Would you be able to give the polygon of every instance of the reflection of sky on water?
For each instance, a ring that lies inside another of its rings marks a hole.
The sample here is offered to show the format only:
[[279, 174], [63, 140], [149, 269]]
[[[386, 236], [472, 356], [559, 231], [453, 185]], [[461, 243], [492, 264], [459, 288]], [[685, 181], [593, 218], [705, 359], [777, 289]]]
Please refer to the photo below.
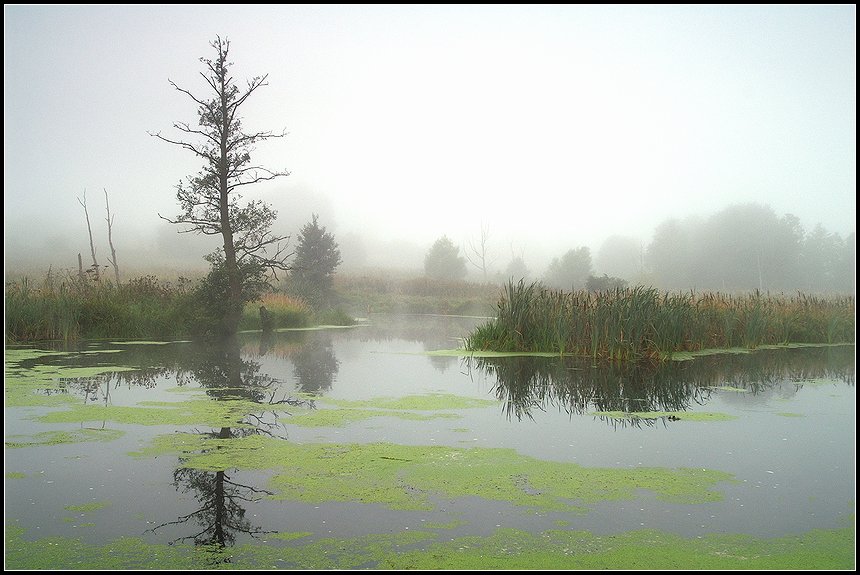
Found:
[[[535, 458], [600, 467], [701, 467], [733, 473], [741, 483], [720, 485], [725, 501], [693, 506], [663, 503], [648, 493], [634, 501], [597, 503], [586, 515], [551, 513], [532, 514], [505, 503], [440, 501], [437, 509], [427, 512], [396, 512], [374, 505], [244, 501], [241, 508], [253, 529], [312, 532], [322, 536], [352, 536], [370, 532], [385, 533], [422, 528], [422, 523], [464, 521], [450, 536], [491, 532], [497, 525], [540, 530], [558, 528], [557, 521], [568, 521], [568, 528], [589, 529], [599, 533], [650, 527], [688, 535], [730, 531], [769, 536], [837, 526], [854, 508], [854, 363], [844, 354], [804, 363], [802, 349], [786, 354], [762, 351], [744, 372], [745, 357], [716, 358], [684, 366], [683, 385], [708, 384], [686, 407], [690, 411], [721, 412], [736, 416], [736, 420], [707, 422], [658, 420], [649, 424], [634, 425], [595, 416], [593, 405], [574, 410], [561, 399], [577, 396], [551, 393], [594, 384], [593, 379], [546, 380], [542, 400], [530, 403], [530, 417], [511, 417], [505, 387], [495, 374], [459, 358], [432, 358], [422, 354], [429, 349], [451, 348], [476, 320], [433, 321], [433, 335], [421, 339], [421, 318], [413, 318], [405, 335], [380, 325], [341, 330], [278, 333], [265, 350], [253, 334], [244, 337], [238, 369], [244, 382], [254, 378], [279, 398], [305, 391], [316, 395], [319, 408], [328, 408], [325, 398], [354, 400], [439, 393], [478, 398], [501, 398], [496, 406], [449, 410], [460, 418], [417, 421], [381, 416], [338, 427], [305, 427], [289, 424], [289, 415], [280, 417], [288, 440], [299, 443], [336, 442], [393, 442], [402, 444], [508, 448]], [[164, 542], [195, 534], [194, 524], [171, 522], [200, 508], [198, 497], [173, 485], [176, 457], [133, 459], [126, 454], [142, 449], [157, 435], [181, 430], [207, 434], [217, 429], [171, 426], [146, 427], [88, 421], [128, 433], [108, 443], [86, 443], [6, 450], [6, 470], [26, 473], [26, 479], [6, 479], [6, 517], [19, 519], [31, 538], [62, 534], [96, 542], [126, 534]], [[215, 377], [221, 371], [210, 369], [219, 356], [188, 343], [165, 346], [125, 346], [122, 353], [100, 356], [101, 361], [133, 364], [150, 370], [146, 385], [135, 385], [129, 371], [105, 376], [94, 395], [92, 382], [67, 382], [73, 395], [83, 403], [85, 396], [112, 405], [132, 405], [145, 401], [182, 401], [188, 393], [177, 392], [177, 369], [187, 390], [196, 389], [195, 396], [218, 396], [201, 377]], [[46, 408], [6, 408], [6, 435], [75, 428], [81, 425], [48, 425], [32, 420]], [[265, 490], [268, 473], [229, 471], [230, 479], [240, 484]], [[652, 393], [651, 382], [665, 380], [645, 370], [633, 392]], [[63, 507], [103, 501], [112, 504], [95, 512], [75, 513]], [[805, 370], [800, 378], [783, 369], [796, 363]], [[745, 388], [746, 392], [717, 389], [721, 385]], [[761, 359], [775, 353], [776, 360]]]

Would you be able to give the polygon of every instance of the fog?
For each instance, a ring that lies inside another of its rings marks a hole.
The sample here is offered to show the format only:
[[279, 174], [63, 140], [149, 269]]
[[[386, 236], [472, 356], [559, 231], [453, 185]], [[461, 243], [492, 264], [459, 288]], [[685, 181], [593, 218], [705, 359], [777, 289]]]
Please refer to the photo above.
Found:
[[[485, 238], [494, 271], [520, 256], [536, 276], [567, 250], [586, 245], [596, 257], [616, 244], [646, 248], [665, 221], [709, 218], [734, 205], [765, 205], [780, 217], [791, 213], [808, 232], [817, 225], [846, 239], [856, 228], [856, 9], [854, 5], [678, 6], [341, 5], [77, 6], [5, 5], [4, 10], [4, 241], [6, 275], [76, 268], [79, 252], [89, 265], [87, 225], [79, 199], [86, 198], [99, 259], [108, 264], [104, 193], [109, 196], [118, 262], [124, 273], [186, 274], [207, 269], [202, 256], [218, 246], [217, 238], [185, 235], [158, 216], [176, 217], [175, 184], [202, 168], [193, 154], [149, 135], [169, 132], [175, 121], [197, 124], [196, 105], [167, 81], [205, 95], [200, 58], [212, 58], [215, 35], [229, 38], [234, 77], [240, 87], [253, 76], [268, 74], [268, 82], [240, 108], [248, 131], [287, 129], [287, 137], [261, 143], [253, 153], [254, 163], [291, 174], [244, 190], [244, 199], [263, 199], [279, 212], [274, 232], [294, 236], [315, 213], [340, 244], [344, 270], [385, 269], [422, 270], [424, 253], [444, 234], [465, 252]], [[625, 265], [606, 256], [597, 272], [613, 274]]]

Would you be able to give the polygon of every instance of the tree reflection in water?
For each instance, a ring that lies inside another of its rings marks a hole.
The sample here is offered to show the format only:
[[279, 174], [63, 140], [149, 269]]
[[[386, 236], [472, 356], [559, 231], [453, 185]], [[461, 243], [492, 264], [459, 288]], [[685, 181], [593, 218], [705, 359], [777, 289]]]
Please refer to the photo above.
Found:
[[[169, 544], [192, 540], [195, 546], [208, 546], [210, 550], [216, 552], [209, 556], [217, 563], [230, 563], [229, 556], [219, 553], [226, 547], [235, 544], [236, 533], [244, 533], [254, 537], [258, 535], [272, 532], [253, 525], [245, 517], [246, 510], [239, 502], [254, 502], [266, 495], [273, 495], [270, 491], [239, 483], [231, 479], [226, 470], [214, 472], [180, 467], [173, 472], [173, 484], [176, 489], [186, 493], [193, 491], [200, 507], [191, 513], [181, 516], [177, 520], [161, 524], [149, 530], [152, 533], [165, 526], [183, 524], [194, 520], [202, 529], [194, 534], [174, 538]], [[230, 428], [223, 428], [218, 432], [210, 432], [207, 436], [220, 439], [230, 439], [253, 433], [253, 429], [234, 430]]]
[[[260, 413], [249, 413], [240, 421], [241, 427], [226, 427], [201, 433], [204, 437], [223, 440], [259, 434], [286, 439], [286, 430], [278, 424], [279, 413], [285, 405], [313, 407], [313, 403], [307, 400], [290, 397], [279, 391], [280, 381], [260, 372], [260, 363], [243, 357], [237, 340], [233, 339], [219, 345], [195, 346], [195, 353], [185, 354], [186, 361], [177, 367], [177, 380], [184, 384], [196, 381], [211, 398], [219, 401], [242, 400], [260, 404], [263, 408]], [[238, 482], [228, 470], [208, 471], [183, 467], [184, 459], [180, 458], [180, 466], [173, 472], [173, 484], [178, 491], [193, 492], [199, 506], [196, 510], [150, 529], [152, 533], [164, 527], [194, 522], [201, 528], [192, 534], [175, 538], [170, 543], [193, 541], [194, 545], [204, 547], [210, 552], [209, 559], [214, 564], [230, 562], [230, 555], [223, 552], [225, 548], [234, 544], [238, 533], [254, 537], [271, 532], [254, 525], [247, 519], [243, 503], [258, 501], [272, 492]]]
[[[574, 358], [551, 358], [518, 356], [494, 358], [467, 357], [466, 368], [481, 371], [495, 379], [493, 391], [498, 399], [504, 402], [504, 410], [508, 418], [534, 419], [533, 413], [554, 406], [572, 415], [591, 411], [650, 412], [672, 412], [688, 410], [693, 404], [702, 404], [708, 400], [714, 387], [729, 386], [757, 394], [788, 381], [801, 388], [805, 380], [832, 379], [854, 385], [854, 346], [829, 347], [765, 350], [741, 354], [724, 354], [700, 357], [693, 360], [660, 364], [621, 362], [606, 363], [595, 366], [591, 362]], [[635, 419], [621, 423], [653, 425], [654, 419]], [[615, 426], [620, 422], [614, 418], [605, 418]]]
[[329, 391], [339, 370], [340, 364], [334, 353], [331, 337], [320, 337], [307, 342], [296, 351], [291, 357], [293, 364], [298, 386], [305, 393], [318, 396]]

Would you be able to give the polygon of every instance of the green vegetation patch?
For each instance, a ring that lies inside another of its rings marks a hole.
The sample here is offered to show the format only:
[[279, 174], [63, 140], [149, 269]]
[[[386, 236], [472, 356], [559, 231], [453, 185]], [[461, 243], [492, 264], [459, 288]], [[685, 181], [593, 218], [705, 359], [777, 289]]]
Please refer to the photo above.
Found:
[[616, 419], [650, 419], [669, 418], [678, 420], [695, 421], [724, 421], [737, 419], [737, 416], [730, 415], [716, 412], [685, 412], [681, 411], [671, 412], [634, 412], [612, 411], [599, 411], [590, 413], [594, 415], [608, 417]]
[[698, 503], [722, 500], [722, 494], [712, 489], [720, 481], [733, 481], [733, 476], [722, 472], [702, 469], [635, 468], [631, 469], [589, 468], [570, 463], [550, 462], [523, 456], [511, 449], [487, 448], [459, 448], [440, 446], [408, 446], [385, 443], [361, 444], [299, 444], [259, 436], [222, 440], [191, 434], [174, 434], [156, 438], [150, 447], [133, 455], [143, 457], [169, 453], [179, 455], [182, 466], [210, 471], [232, 469], [275, 469], [269, 483], [275, 498], [312, 503], [347, 501], [382, 504], [393, 509], [431, 510], [433, 497], [451, 498], [477, 496], [531, 509], [585, 511], [584, 505], [604, 500], [633, 499], [639, 489], [652, 490], [660, 499], [682, 503]]
[[747, 393], [749, 390], [742, 388], [731, 386], [706, 386], [705, 389], [711, 389], [724, 391], [728, 391], [742, 393]]
[[20, 362], [27, 360], [36, 359], [47, 356], [68, 355], [68, 352], [62, 352], [49, 350], [45, 350], [33, 348], [21, 348], [7, 347], [5, 350], [5, 359], [7, 367], [11, 364], [20, 364]]
[[[69, 431], [49, 431], [38, 433], [33, 436], [24, 436], [18, 435], [10, 436], [9, 440], [5, 441], [6, 448], [20, 448], [51, 445], [68, 444], [97, 441], [106, 442], [112, 441], [124, 435], [124, 431], [112, 429], [83, 428]], [[14, 440], [19, 437], [22, 438], [26, 437], [28, 440]]]
[[47, 423], [80, 423], [92, 421], [111, 421], [123, 424], [150, 425], [205, 425], [213, 427], [251, 427], [241, 421], [247, 414], [257, 412], [270, 407], [244, 400], [214, 401], [207, 399], [194, 399], [181, 402], [143, 402], [138, 406], [77, 405], [66, 410], [53, 412], [40, 416], [38, 420]]
[[600, 569], [641, 570], [743, 569], [750, 570], [790, 569], [797, 570], [854, 569], [854, 533], [852, 529], [816, 530], [801, 535], [767, 539], [731, 534], [712, 534], [699, 538], [687, 538], [655, 530], [641, 530], [612, 535], [598, 536], [585, 531], [552, 530], [535, 535], [516, 530], [502, 528], [489, 537], [461, 537], [451, 541], [435, 543], [428, 548], [414, 551], [407, 550], [387, 558], [377, 566], [381, 569], [404, 570], [446, 569], [469, 570], [542, 570], [557, 569], [596, 570]]
[[34, 349], [7, 349], [5, 353], [5, 379], [4, 384], [6, 405], [18, 407], [25, 406], [54, 406], [65, 405], [77, 400], [65, 392], [65, 388], [60, 379], [95, 377], [102, 374], [135, 370], [131, 367], [114, 365], [106, 365], [87, 367], [44, 365], [37, 365], [26, 368], [21, 366], [24, 361], [50, 356], [74, 355], [67, 352], [58, 352]]
[[23, 479], [27, 477], [28, 476], [24, 473], [20, 472], [6, 472], [5, 474], [5, 478], [8, 479]]
[[101, 502], [94, 502], [78, 505], [69, 505], [64, 507], [64, 509], [74, 512], [87, 513], [99, 510], [110, 506], [112, 502], [106, 501]]
[[642, 530], [610, 535], [595, 535], [585, 531], [553, 530], [535, 534], [504, 528], [486, 537], [468, 536], [449, 539], [442, 534], [417, 531], [342, 539], [327, 538], [288, 545], [240, 545], [232, 547], [151, 544], [139, 538], [120, 538], [101, 545], [86, 544], [79, 539], [59, 538], [24, 539], [24, 530], [14, 525], [7, 525], [5, 547], [6, 569], [138, 570], [261, 569], [330, 570], [343, 569], [428, 570], [569, 570], [595, 569], [640, 570], [851, 570], [855, 569], [854, 528], [815, 530], [798, 535], [773, 538], [757, 538], [746, 535], [716, 534], [687, 538], [655, 530]]
[[366, 400], [346, 400], [326, 398], [318, 400], [323, 403], [337, 406], [337, 409], [307, 409], [301, 412], [292, 409], [291, 417], [283, 422], [306, 427], [318, 427], [341, 426], [375, 417], [393, 417], [410, 420], [451, 419], [461, 418], [459, 414], [451, 413], [424, 413], [436, 411], [476, 408], [498, 404], [496, 400], [479, 399], [439, 393], [432, 394], [408, 396], [400, 398], [377, 398]]
[[821, 378], [811, 378], [809, 379], [798, 380], [797, 383], [801, 383], [803, 385], [807, 385], [816, 387], [820, 386], [837, 385], [841, 384], [843, 382], [837, 379]]
[[784, 417], [804, 417], [804, 415], [802, 414], [790, 412], [780, 412], [776, 413], [776, 415]]
[[394, 417], [407, 420], [456, 419], [462, 416], [450, 413], [435, 413], [427, 414], [404, 411], [390, 411], [359, 408], [339, 408], [337, 409], [320, 409], [308, 410], [303, 413], [298, 413], [294, 411], [292, 416], [288, 419], [283, 420], [283, 422], [305, 427], [341, 427], [355, 422], [377, 417]]
[[752, 349], [734, 347], [736, 348], [716, 348], [704, 349], [696, 351], [676, 351], [665, 353], [666, 358], [675, 361], [685, 361], [694, 359], [698, 357], [702, 357], [715, 355], [728, 354], [742, 355], [751, 353]]
[[522, 356], [533, 357], [559, 357], [559, 352], [528, 352], [524, 351], [520, 352], [496, 351], [488, 350], [475, 350], [471, 351], [463, 348], [458, 349], [436, 350], [417, 353], [421, 355], [448, 357], [475, 357], [479, 358], [516, 357]]
[[478, 399], [440, 393], [408, 396], [397, 398], [378, 398], [367, 400], [342, 400], [323, 398], [324, 402], [342, 407], [355, 408], [373, 408], [397, 410], [411, 410], [426, 411], [456, 409], [463, 409], [493, 406], [498, 404], [497, 400]]
[[428, 522], [423, 523], [422, 527], [429, 529], [454, 529], [462, 526], [467, 525], [467, 522], [462, 520], [454, 520], [446, 523]]

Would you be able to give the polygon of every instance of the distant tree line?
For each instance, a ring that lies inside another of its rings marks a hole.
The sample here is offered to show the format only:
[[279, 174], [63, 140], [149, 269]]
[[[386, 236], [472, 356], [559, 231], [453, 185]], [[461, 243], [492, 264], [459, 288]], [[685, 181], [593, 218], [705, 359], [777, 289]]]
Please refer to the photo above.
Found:
[[780, 217], [769, 207], [756, 204], [733, 205], [704, 220], [690, 219], [682, 221], [671, 219], [659, 225], [650, 244], [645, 251], [645, 264], [653, 284], [664, 289], [687, 289], [731, 291], [756, 289], [773, 292], [854, 293], [856, 233], [852, 232], [844, 239], [837, 233], [828, 232], [820, 223], [807, 233], [796, 216], [789, 214]]
[[[658, 225], [649, 244], [644, 245], [631, 238], [611, 236], [603, 243], [594, 261], [589, 247], [574, 247], [552, 260], [540, 279], [547, 287], [569, 290], [578, 289], [598, 291], [631, 285], [648, 285], [669, 291], [679, 290], [737, 292], [757, 290], [764, 292], [801, 292], [815, 294], [853, 294], [855, 290], [855, 250], [856, 234], [852, 232], [844, 238], [819, 224], [809, 231], [805, 230], [796, 216], [787, 214], [780, 217], [767, 205], [751, 203], [730, 206], [706, 218], [668, 219]], [[459, 256], [459, 249], [444, 235], [434, 245], [424, 258], [427, 277], [462, 280], [466, 273], [464, 259]], [[529, 279], [529, 271], [521, 254], [512, 259], [499, 279], [503, 281]], [[486, 261], [486, 245], [482, 244], [480, 262]], [[486, 277], [486, 267], [480, 267]]]

